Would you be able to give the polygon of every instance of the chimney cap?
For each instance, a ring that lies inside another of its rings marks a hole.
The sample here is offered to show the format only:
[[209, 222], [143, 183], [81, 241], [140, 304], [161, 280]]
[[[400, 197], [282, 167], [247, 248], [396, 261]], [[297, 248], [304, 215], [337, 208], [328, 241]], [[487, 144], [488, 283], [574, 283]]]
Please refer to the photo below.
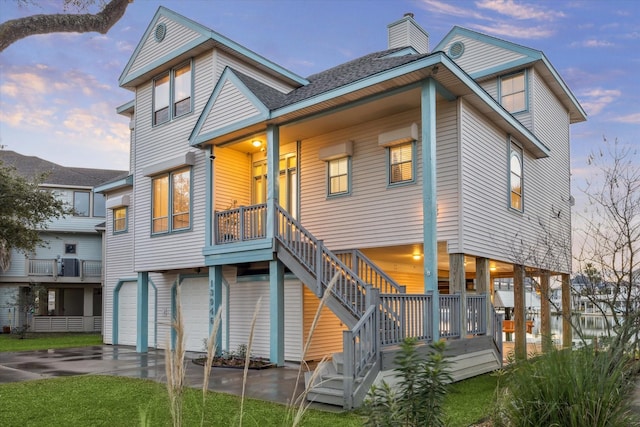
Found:
[[404, 17], [407, 17], [414, 18], [414, 14], [412, 12], [408, 12], [404, 14]]

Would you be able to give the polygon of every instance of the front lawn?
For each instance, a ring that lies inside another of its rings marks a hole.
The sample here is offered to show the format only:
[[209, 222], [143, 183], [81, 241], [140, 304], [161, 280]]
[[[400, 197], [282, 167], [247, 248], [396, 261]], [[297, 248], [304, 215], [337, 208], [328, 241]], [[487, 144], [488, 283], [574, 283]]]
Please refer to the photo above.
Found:
[[[0, 385], [0, 426], [123, 426], [141, 425], [141, 417], [145, 418], [146, 425], [157, 426], [171, 426], [171, 420], [165, 385], [153, 381], [120, 377], [98, 376], [78, 376]], [[207, 398], [204, 425], [234, 426], [239, 424], [240, 398], [232, 395], [210, 392]], [[247, 399], [244, 406], [243, 426], [281, 426], [292, 425], [287, 420], [287, 408], [279, 404]], [[355, 413], [337, 413], [308, 410], [302, 425], [323, 427], [330, 426], [362, 426], [362, 418]], [[185, 392], [184, 426], [201, 426], [202, 391], [188, 388]]]
[[19, 339], [19, 336], [15, 334], [0, 334], [0, 352], [12, 352], [38, 350], [93, 346], [102, 344], [102, 336], [98, 334], [79, 333], [75, 334], [71, 333], [27, 333], [26, 339]]

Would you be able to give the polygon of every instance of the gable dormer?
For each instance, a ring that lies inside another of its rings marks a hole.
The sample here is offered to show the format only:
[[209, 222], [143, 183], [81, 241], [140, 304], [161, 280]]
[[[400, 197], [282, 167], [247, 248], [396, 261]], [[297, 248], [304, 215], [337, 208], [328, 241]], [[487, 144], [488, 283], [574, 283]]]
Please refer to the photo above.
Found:
[[[575, 97], [546, 57], [543, 52], [467, 29], [455, 26], [433, 50], [445, 53], [470, 76], [482, 85], [484, 89], [510, 113], [524, 115], [531, 114], [535, 104], [533, 93], [538, 83], [544, 84], [557, 99], [568, 114], [570, 124], [586, 120], [586, 114]], [[523, 117], [523, 123], [532, 130], [531, 118]]]

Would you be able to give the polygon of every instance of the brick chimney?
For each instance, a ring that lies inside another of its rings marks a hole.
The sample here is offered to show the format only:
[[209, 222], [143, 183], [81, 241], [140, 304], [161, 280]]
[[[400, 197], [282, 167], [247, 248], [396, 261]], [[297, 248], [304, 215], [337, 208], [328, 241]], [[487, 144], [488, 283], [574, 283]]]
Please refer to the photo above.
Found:
[[403, 18], [388, 25], [388, 49], [412, 46], [419, 54], [429, 53], [429, 35], [424, 29], [420, 27], [414, 19], [413, 13], [405, 13]]

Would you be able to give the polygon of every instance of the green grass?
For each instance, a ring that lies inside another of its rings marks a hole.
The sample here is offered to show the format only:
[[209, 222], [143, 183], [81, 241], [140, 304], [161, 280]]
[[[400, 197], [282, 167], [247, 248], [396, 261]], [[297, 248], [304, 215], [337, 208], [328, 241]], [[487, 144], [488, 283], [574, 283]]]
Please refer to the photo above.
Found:
[[[167, 393], [164, 385], [148, 380], [101, 376], [78, 376], [0, 385], [0, 425], [5, 427], [16, 426], [139, 426], [142, 412], [146, 418], [147, 425], [158, 426], [171, 426]], [[246, 399], [243, 425], [264, 427], [292, 425], [286, 419], [288, 410], [284, 405], [256, 400]], [[204, 425], [231, 426], [238, 425], [240, 397], [212, 392], [207, 399]], [[363, 418], [354, 413], [333, 413], [308, 409], [302, 425], [323, 427], [330, 426], [360, 426]], [[201, 390], [187, 389], [185, 393], [184, 426], [200, 426], [202, 398]]]
[[493, 404], [498, 377], [490, 374], [486, 374], [480, 376], [461, 381], [452, 385], [444, 405], [445, 417], [448, 427], [465, 427], [479, 422], [488, 418]]
[[11, 334], [0, 334], [0, 352], [8, 352], [27, 351], [90, 346], [102, 344], [102, 338], [100, 334], [96, 334], [44, 333], [28, 333], [25, 339], [19, 339], [17, 335]]

